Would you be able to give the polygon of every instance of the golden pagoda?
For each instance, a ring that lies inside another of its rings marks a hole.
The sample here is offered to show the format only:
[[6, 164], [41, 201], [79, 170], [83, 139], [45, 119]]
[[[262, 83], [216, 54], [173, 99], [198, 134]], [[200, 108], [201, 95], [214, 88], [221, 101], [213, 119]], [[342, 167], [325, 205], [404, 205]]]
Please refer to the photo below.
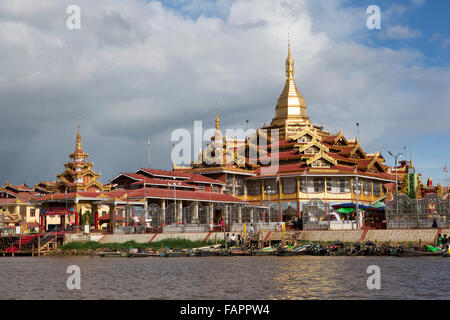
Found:
[[80, 125], [78, 125], [75, 150], [69, 156], [71, 160], [64, 164], [65, 170], [60, 174], [56, 175], [57, 179], [55, 183], [51, 188], [55, 192], [102, 192], [111, 190], [111, 185], [104, 185], [97, 180], [101, 177], [101, 174], [93, 171], [93, 167], [94, 163], [87, 160], [88, 154], [83, 151], [82, 146], [82, 141], [80, 131]]

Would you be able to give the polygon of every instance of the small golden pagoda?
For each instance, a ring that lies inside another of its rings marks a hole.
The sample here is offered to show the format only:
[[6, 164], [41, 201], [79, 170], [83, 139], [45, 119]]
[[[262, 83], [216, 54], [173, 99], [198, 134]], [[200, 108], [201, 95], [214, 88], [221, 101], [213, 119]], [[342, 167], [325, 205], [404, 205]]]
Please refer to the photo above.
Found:
[[111, 191], [111, 185], [104, 185], [97, 180], [101, 177], [101, 174], [93, 171], [93, 167], [94, 163], [87, 160], [88, 154], [83, 151], [82, 146], [82, 141], [80, 131], [80, 126], [78, 123], [78, 127], [76, 141], [75, 151], [69, 155], [71, 161], [64, 164], [65, 168], [65, 171], [56, 175], [57, 179], [55, 183], [51, 188], [55, 192], [98, 192]]

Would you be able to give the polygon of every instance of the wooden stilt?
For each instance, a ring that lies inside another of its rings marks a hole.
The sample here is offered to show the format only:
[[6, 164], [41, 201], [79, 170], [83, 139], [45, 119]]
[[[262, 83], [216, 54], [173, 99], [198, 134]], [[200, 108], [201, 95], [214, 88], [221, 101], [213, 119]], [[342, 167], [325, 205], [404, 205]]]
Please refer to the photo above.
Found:
[[38, 256], [40, 256], [41, 241], [41, 237], [39, 234], [38, 239]]
[[33, 258], [35, 254], [34, 250], [35, 252], [34, 242], [32, 245], [32, 254]]

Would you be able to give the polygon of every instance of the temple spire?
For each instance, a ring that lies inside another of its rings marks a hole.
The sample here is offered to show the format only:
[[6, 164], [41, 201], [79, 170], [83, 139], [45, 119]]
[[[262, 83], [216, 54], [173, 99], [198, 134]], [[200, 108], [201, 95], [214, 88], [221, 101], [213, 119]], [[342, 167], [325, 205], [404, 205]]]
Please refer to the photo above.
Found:
[[[299, 129], [299, 126], [307, 125], [311, 124], [306, 111], [306, 103], [296, 86], [294, 76], [295, 78], [294, 61], [291, 51], [291, 45], [290, 36], [289, 34], [288, 45], [288, 54], [285, 63], [286, 81], [282, 92], [277, 102], [275, 116], [272, 120], [271, 126], [278, 126], [284, 128], [288, 125], [292, 127], [289, 134], [294, 134], [294, 131]], [[280, 129], [284, 132], [281, 132], [280, 137], [286, 137], [287, 133], [285, 129]]]
[[220, 122], [218, 113], [218, 109], [216, 109], [216, 117], [215, 124], [216, 130], [219, 130], [220, 126]]
[[78, 120], [77, 136], [76, 141], [76, 150], [82, 150], [82, 143], [80, 131], [80, 121]]
[[288, 42], [288, 56], [286, 60], [286, 78], [289, 80], [294, 79], [295, 72], [294, 67], [294, 61], [291, 54], [291, 45], [290, 36], [287, 37], [289, 37]]

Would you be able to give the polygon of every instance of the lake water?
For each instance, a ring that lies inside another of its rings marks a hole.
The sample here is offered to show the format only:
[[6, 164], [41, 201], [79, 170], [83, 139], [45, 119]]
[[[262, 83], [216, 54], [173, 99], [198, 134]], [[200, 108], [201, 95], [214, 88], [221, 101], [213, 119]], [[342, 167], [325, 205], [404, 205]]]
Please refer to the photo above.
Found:
[[[0, 257], [0, 299], [450, 299], [450, 258], [434, 257], [363, 257], [305, 256], [289, 257], [263, 256], [261, 257], [209, 257], [163, 258], [156, 257], [142, 258], [57, 257]], [[69, 276], [66, 272], [68, 265], [78, 265], [81, 271], [81, 289], [68, 290], [66, 283]], [[369, 290], [366, 284], [367, 278], [371, 275], [366, 272], [369, 265], [378, 265], [381, 271], [381, 290]]]

